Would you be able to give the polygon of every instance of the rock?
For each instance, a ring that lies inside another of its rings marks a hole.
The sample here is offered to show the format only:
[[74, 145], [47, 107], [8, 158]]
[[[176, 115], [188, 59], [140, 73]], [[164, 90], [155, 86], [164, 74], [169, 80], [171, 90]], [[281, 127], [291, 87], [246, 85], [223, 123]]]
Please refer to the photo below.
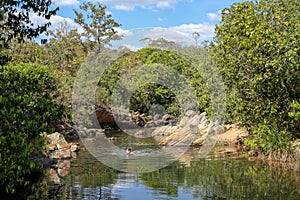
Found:
[[56, 165], [55, 166], [55, 167], [63, 169], [61, 168], [70, 168], [71, 166], [71, 161], [69, 159], [66, 159], [62, 160], [58, 160]]
[[162, 116], [158, 114], [156, 114], [153, 116], [153, 120], [156, 121], [162, 119]]
[[191, 118], [188, 122], [190, 128], [193, 134], [198, 134], [199, 132], [198, 126], [200, 121], [201, 116], [199, 115], [195, 115], [195, 116]]
[[71, 150], [69, 149], [58, 149], [58, 150], [51, 152], [50, 151], [49, 157], [52, 159], [67, 159], [72, 158]]
[[49, 144], [48, 147], [49, 150], [52, 151], [56, 150], [57, 149], [57, 145], [55, 144]]
[[151, 135], [152, 137], [159, 136], [168, 136], [172, 134], [178, 130], [179, 128], [179, 126], [162, 126], [158, 128], [153, 131]]
[[96, 110], [96, 115], [99, 123], [102, 124], [115, 124], [115, 120], [113, 114], [112, 115], [112, 111], [109, 107], [103, 106], [99, 106]]
[[54, 183], [55, 184], [61, 184], [61, 181], [56, 170], [54, 169], [50, 169], [49, 172], [49, 181]]
[[196, 115], [196, 112], [192, 110], [188, 110], [185, 115], [186, 117], [191, 118]]
[[189, 117], [185, 116], [181, 119], [181, 120], [179, 124], [181, 127], [185, 127], [190, 119]]
[[170, 114], [165, 114], [164, 116], [163, 114], [162, 121], [168, 121], [172, 118]]
[[117, 137], [108, 137], [107, 139], [110, 141], [114, 141], [117, 140]]
[[178, 132], [176, 132], [167, 137], [160, 142], [159, 144], [163, 146], [167, 145], [170, 146], [190, 146], [190, 145], [193, 141], [195, 137], [193, 135], [190, 129], [189, 128], [187, 129], [179, 129]]
[[205, 139], [203, 136], [197, 139], [192, 142], [191, 146], [195, 147], [199, 147], [202, 146], [203, 143]]
[[201, 119], [200, 115], [196, 115], [191, 118], [190, 119], [188, 122], [190, 126], [191, 125], [198, 126], [200, 122], [200, 117]]
[[55, 132], [55, 133], [47, 135], [47, 139], [49, 140], [50, 144], [54, 144], [67, 143], [67, 142], [63, 136], [63, 135], [57, 132]]
[[64, 168], [60, 169], [59, 167], [58, 171], [58, 175], [62, 177], [66, 176], [69, 172], [70, 168]]
[[199, 119], [199, 123], [203, 123], [206, 119], [206, 116], [207, 114], [208, 113], [204, 112], [200, 114]]
[[51, 159], [47, 157], [41, 157], [40, 160], [43, 165], [43, 169], [48, 169], [49, 168], [55, 164], [57, 164], [58, 160], [57, 162], [57, 159]]
[[165, 125], [165, 122], [161, 120], [155, 120], [157, 121], [153, 121], [154, 126], [160, 126]]
[[[218, 137], [218, 142], [221, 142], [225, 144], [237, 144], [246, 138], [249, 137], [249, 133], [248, 132], [245, 128], [241, 127], [237, 124], [230, 124], [232, 125], [227, 125], [224, 127], [224, 131], [220, 134], [219, 134], [215, 137]], [[217, 129], [217, 127], [214, 128]]]
[[80, 150], [80, 146], [79, 143], [71, 143], [71, 147], [70, 148], [71, 152], [78, 152]]
[[60, 125], [56, 125], [56, 130], [59, 132], [61, 132], [67, 128], [63, 125], [59, 124]]
[[57, 143], [57, 148], [58, 150], [63, 149], [70, 149], [71, 145], [70, 144], [66, 142], [67, 143]]

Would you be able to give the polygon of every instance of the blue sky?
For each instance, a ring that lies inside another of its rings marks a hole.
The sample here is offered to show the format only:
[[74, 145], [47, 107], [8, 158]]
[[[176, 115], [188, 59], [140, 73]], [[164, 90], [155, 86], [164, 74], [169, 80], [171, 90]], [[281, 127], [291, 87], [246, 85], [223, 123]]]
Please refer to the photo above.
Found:
[[[220, 19], [220, 11], [236, 2], [241, 2], [244, 0], [159, 0], [100, 0], [101, 3], [107, 6], [107, 12], [111, 13], [114, 19], [122, 25], [117, 31], [124, 36], [124, 40], [121, 41], [122, 45], [134, 48], [138, 46], [137, 42], [132, 40], [146, 36], [155, 39], [160, 37], [180, 43], [185, 44], [193, 41], [191, 36], [194, 31], [200, 33], [200, 37], [199, 41], [210, 40], [214, 37], [214, 26]], [[71, 28], [76, 28], [80, 30], [80, 28], [73, 20], [75, 16], [73, 9], [79, 10], [79, 4], [85, 1], [79, 0], [53, 0], [56, 6], [60, 6], [60, 11], [51, 20], [52, 24], [51, 29], [55, 30], [62, 21], [66, 20]], [[94, 3], [96, 0], [92, 0]]]

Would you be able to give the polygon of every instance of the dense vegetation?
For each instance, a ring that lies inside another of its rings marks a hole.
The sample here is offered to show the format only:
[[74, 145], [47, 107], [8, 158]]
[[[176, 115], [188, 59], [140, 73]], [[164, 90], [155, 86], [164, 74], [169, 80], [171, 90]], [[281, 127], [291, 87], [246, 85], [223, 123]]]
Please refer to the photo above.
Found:
[[254, 139], [247, 142], [253, 147], [258, 146], [265, 152], [273, 152], [281, 157], [283, 149], [290, 150], [290, 145], [289, 141], [300, 136], [299, 128], [300, 122], [300, 69], [300, 52], [299, 48], [300, 42], [300, 24], [298, 23], [300, 15], [300, 2], [297, 0], [288, 1], [280, 0], [263, 0], [259, 1], [237, 3], [222, 11], [222, 19], [216, 29], [216, 41], [213, 47], [215, 61], [221, 73], [227, 87], [228, 105], [228, 120], [242, 122], [251, 132]]
[[[203, 89], [204, 87], [202, 74], [198, 70], [191, 61], [191, 57], [187, 57], [187, 55], [181, 55], [175, 51], [167, 50], [161, 50], [158, 48], [148, 47], [135, 52], [128, 53], [118, 59], [109, 67], [104, 72], [99, 82], [98, 93], [98, 98], [97, 100], [99, 104], [110, 104], [106, 102], [111, 102], [111, 96], [118, 84], [120, 92], [132, 89], [130, 88], [125, 88], [124, 85], [131, 86], [134, 90], [130, 99], [129, 108], [132, 111], [148, 114], [152, 105], [158, 104], [164, 107], [168, 113], [174, 116], [179, 116], [182, 108], [178, 99], [179, 97], [175, 95], [180, 89], [180, 79], [176, 76], [176, 72], [184, 76], [193, 87], [191, 92], [197, 97], [198, 109], [201, 113], [209, 108], [209, 98], [208, 91]], [[117, 82], [124, 76], [128, 76], [129, 78], [126, 83], [121, 82], [121, 84]], [[201, 53], [207, 53], [204, 49]], [[153, 82], [147, 82], [150, 78]], [[189, 96], [184, 99], [188, 101]], [[155, 72], [158, 76], [154, 77]], [[127, 95], [123, 95], [124, 99]]]
[[[52, 1], [33, 1], [39, 4], [30, 4], [26, 1], [1, 1], [0, 17], [1, 31], [7, 33], [7, 37], [0, 37], [0, 169], [0, 194], [17, 192], [18, 188], [29, 189], [33, 186], [30, 181], [35, 173], [41, 172], [41, 166], [38, 158], [44, 153], [45, 142], [42, 134], [53, 132], [53, 123], [64, 118], [71, 106], [70, 100], [73, 81], [80, 66], [96, 46], [96, 53], [101, 52], [101, 56], [108, 57], [117, 51], [121, 54], [104, 72], [98, 84], [96, 99], [99, 105], [110, 105], [114, 91], [118, 86], [121, 92], [123, 84], [117, 84], [124, 76], [137, 80], [127, 87], [131, 89], [137, 88], [132, 94], [129, 103], [129, 110], [147, 114], [153, 109], [152, 105], [162, 105], [167, 112], [175, 116], [180, 116], [182, 107], [176, 91], [162, 84], [142, 82], [137, 76], [140, 69], [159, 69], [166, 70], [171, 69], [185, 77], [187, 82], [193, 89], [192, 93], [197, 97], [197, 108], [199, 112], [205, 111], [210, 115], [224, 109], [218, 103], [226, 98], [215, 94], [222, 83], [217, 82], [211, 66], [216, 66], [226, 86], [227, 123], [240, 122], [247, 127], [252, 137], [245, 142], [252, 148], [258, 148], [268, 155], [274, 155], [278, 158], [287, 159], [292, 151], [291, 141], [300, 137], [299, 127], [300, 123], [300, 23], [300, 0], [262, 0], [249, 2], [237, 3], [223, 10], [221, 22], [217, 25], [215, 41], [197, 46], [183, 47], [173, 42], [162, 39], [155, 40], [144, 38], [150, 47], [134, 52], [129, 50], [112, 50], [107, 48], [109, 41], [120, 38], [115, 29], [120, 26], [110, 15], [106, 14], [104, 5], [88, 3], [81, 5], [81, 11], [76, 11], [76, 21], [86, 31], [82, 34], [70, 28], [64, 21], [57, 30], [48, 33], [53, 37], [45, 44], [40, 44], [31, 39], [48, 30], [48, 23], [34, 29], [25, 26], [31, 22], [27, 11], [33, 11], [48, 20], [58, 9], [49, 10]], [[88, 23], [86, 11], [91, 12], [92, 24]], [[22, 11], [19, 17], [14, 14], [16, 6]], [[106, 26], [97, 26], [96, 21], [106, 22]], [[158, 78], [150, 74], [143, 74], [144, 78]], [[219, 119], [211, 117], [213, 121]]]
[[38, 173], [39, 177], [42, 173], [42, 166], [39, 159], [45, 151], [45, 141], [42, 133], [51, 133], [53, 128], [53, 122], [60, 119], [64, 112], [64, 107], [56, 102], [53, 97], [58, 91], [57, 85], [55, 77], [51, 74], [49, 67], [30, 64], [21, 64], [16, 66], [9, 65], [5, 66], [0, 66], [0, 121], [1, 132], [0, 139], [0, 182], [1, 188], [0, 193], [15, 193], [17, 188], [27, 188], [31, 186], [29, 181], [34, 178], [34, 174]]

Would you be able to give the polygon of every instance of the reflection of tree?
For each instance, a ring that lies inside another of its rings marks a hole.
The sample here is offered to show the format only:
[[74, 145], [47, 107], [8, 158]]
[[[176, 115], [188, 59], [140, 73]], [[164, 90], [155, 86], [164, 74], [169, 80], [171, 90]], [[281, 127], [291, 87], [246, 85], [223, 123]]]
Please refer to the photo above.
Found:
[[64, 197], [61, 199], [75, 199], [82, 198], [82, 195], [89, 195], [85, 197], [93, 197], [93, 199], [97, 199], [94, 197], [100, 197], [100, 191], [101, 193], [102, 199], [121, 199], [118, 197], [114, 198], [110, 198], [112, 192], [109, 186], [115, 183], [117, 177], [118, 171], [115, 170], [106, 166], [97, 160], [91, 155], [85, 151], [81, 151], [79, 157], [72, 162], [72, 166], [68, 175], [64, 180], [65, 184], [61, 191], [60, 191], [58, 195]]
[[296, 192], [299, 190], [299, 183], [290, 174], [279, 169], [270, 168], [266, 166], [243, 159], [231, 160], [205, 160], [195, 161], [189, 166], [176, 162], [165, 168], [152, 172], [138, 175], [138, 180], [132, 177], [128, 178], [129, 174], [121, 174], [117, 171], [105, 166], [89, 155], [85, 152], [81, 152], [82, 155], [75, 161], [68, 176], [64, 179], [65, 185], [58, 195], [63, 199], [75, 199], [82, 198], [97, 199], [101, 196], [102, 199], [122, 199], [121, 195], [112, 188], [120, 182], [125, 183], [135, 183], [144, 184], [151, 189], [153, 196], [158, 197], [167, 196], [171, 198], [181, 197], [180, 190], [187, 194], [191, 194], [194, 198], [209, 199], [299, 199], [300, 195]]
[[[211, 199], [258, 199], [265, 198], [269, 199], [278, 198], [290, 199], [295, 198], [293, 191], [297, 190], [297, 184], [293, 184], [291, 177], [288, 173], [279, 172], [275, 169], [270, 169], [264, 166], [256, 165], [244, 160], [239, 160], [235, 161], [225, 160], [202, 160], [192, 163], [191, 167], [184, 166], [178, 163], [172, 165], [156, 172], [147, 173], [140, 176], [146, 185], [162, 194], [177, 196], [178, 188], [181, 187], [185, 190], [190, 190], [194, 198]], [[279, 195], [278, 191], [282, 191]]]

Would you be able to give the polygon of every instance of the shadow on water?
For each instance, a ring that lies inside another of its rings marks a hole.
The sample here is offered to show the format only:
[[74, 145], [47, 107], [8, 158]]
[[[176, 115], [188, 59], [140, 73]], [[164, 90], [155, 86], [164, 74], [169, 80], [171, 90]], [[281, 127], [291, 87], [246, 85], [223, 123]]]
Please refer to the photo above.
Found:
[[[252, 161], [244, 157], [236, 157], [224, 156], [216, 159], [213, 153], [210, 158], [194, 160], [192, 159], [194, 150], [190, 150], [186, 157], [172, 163], [168, 166], [152, 172], [144, 173], [127, 173], [121, 172], [106, 166], [93, 157], [89, 152], [85, 151], [80, 152], [78, 158], [72, 161], [72, 165], [69, 174], [62, 179], [62, 185], [49, 184], [49, 199], [109, 199], [113, 200], [122, 199], [128, 200], [137, 199], [224, 199], [300, 199], [300, 175], [290, 171], [274, 167], [270, 167], [265, 164]], [[137, 149], [138, 144], [131, 143]], [[122, 146], [122, 142], [118, 140], [119, 145]], [[158, 147], [153, 147], [154, 151]], [[137, 150], [142, 151], [142, 148]]]

